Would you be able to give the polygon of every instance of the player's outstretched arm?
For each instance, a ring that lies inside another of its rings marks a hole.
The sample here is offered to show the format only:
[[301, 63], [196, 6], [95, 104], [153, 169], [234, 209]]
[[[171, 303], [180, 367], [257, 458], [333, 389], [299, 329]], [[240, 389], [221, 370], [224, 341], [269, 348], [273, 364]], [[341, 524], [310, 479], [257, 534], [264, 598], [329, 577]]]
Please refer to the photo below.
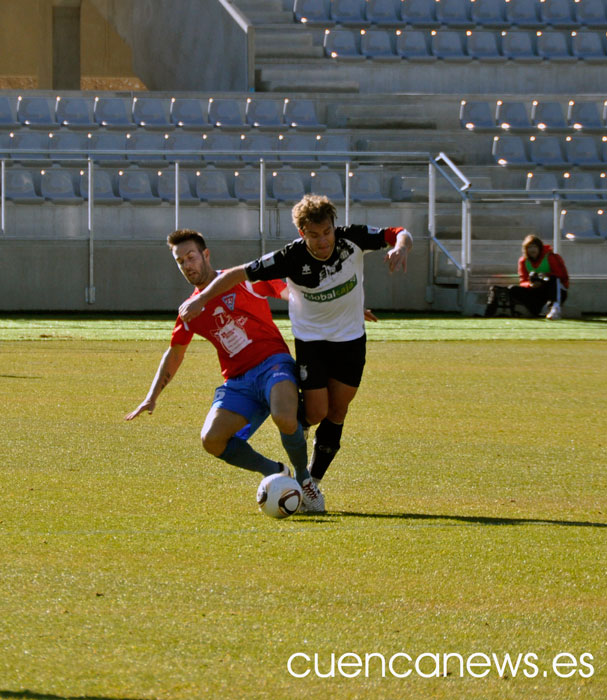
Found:
[[413, 239], [411, 233], [405, 229], [398, 233], [396, 240], [396, 244], [393, 248], [389, 250], [384, 259], [384, 262], [387, 262], [391, 273], [400, 268], [405, 274], [407, 270], [407, 263], [408, 255], [413, 245]]
[[205, 305], [215, 297], [227, 291], [236, 285], [246, 280], [245, 265], [225, 270], [220, 274], [198, 295], [183, 302], [179, 308], [179, 315], [182, 319], [186, 323], [197, 317], [201, 312]]
[[161, 392], [175, 375], [179, 368], [183, 360], [187, 346], [181, 345], [174, 345], [165, 352], [161, 360], [157, 371], [149, 391], [145, 399], [136, 409], [125, 416], [125, 420], [130, 421], [146, 411], [150, 414], [153, 412], [158, 397]]

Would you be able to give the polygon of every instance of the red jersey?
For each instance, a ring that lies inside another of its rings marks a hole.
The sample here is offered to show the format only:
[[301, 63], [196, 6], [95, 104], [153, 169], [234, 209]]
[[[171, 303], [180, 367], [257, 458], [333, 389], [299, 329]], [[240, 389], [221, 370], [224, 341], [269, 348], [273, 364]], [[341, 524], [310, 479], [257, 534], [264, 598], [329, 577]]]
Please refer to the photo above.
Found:
[[[280, 298], [281, 291], [287, 286], [280, 279], [264, 282], [243, 282], [233, 287], [226, 293], [214, 298], [195, 319], [186, 324], [178, 317], [172, 333], [171, 345], [189, 345], [195, 332], [211, 342], [216, 348], [221, 368], [221, 372], [225, 379], [241, 375], [261, 363], [273, 354], [290, 352], [273, 320], [266, 297]], [[189, 298], [197, 296], [200, 292], [197, 288]]]
[[[569, 276], [563, 258], [558, 254], [553, 252], [552, 248], [548, 245], [544, 245], [540, 255], [536, 261], [529, 261], [532, 268], [536, 269], [540, 268], [545, 258], [549, 268], [550, 275], [559, 279], [565, 288], [569, 288]], [[518, 262], [518, 270], [520, 282], [520, 286], [527, 287], [531, 286], [529, 279], [529, 271], [526, 265], [527, 257], [521, 256]]]

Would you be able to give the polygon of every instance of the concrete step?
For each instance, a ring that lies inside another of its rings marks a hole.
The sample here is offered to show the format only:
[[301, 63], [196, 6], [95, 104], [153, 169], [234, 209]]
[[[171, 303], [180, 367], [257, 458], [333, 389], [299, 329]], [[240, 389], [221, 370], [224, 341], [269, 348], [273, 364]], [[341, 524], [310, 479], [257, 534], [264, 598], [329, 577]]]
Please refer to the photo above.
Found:
[[331, 125], [336, 128], [407, 129], [437, 129], [436, 121], [428, 117], [421, 107], [415, 105], [387, 104], [376, 100], [355, 104], [333, 104], [328, 107], [328, 118]]
[[271, 31], [265, 30], [256, 30], [255, 37], [256, 62], [258, 59], [279, 58], [285, 59], [300, 58], [322, 58], [322, 47], [315, 46], [309, 33], [288, 31], [283, 33], [278, 32], [273, 29]]
[[265, 66], [263, 60], [256, 63], [256, 89], [260, 91], [290, 93], [358, 93], [359, 85], [357, 81], [346, 80], [328, 66], [322, 71], [315, 70], [314, 67], [306, 68], [307, 65], [317, 65], [317, 61], [305, 60], [295, 63], [287, 63], [277, 66], [274, 60]]

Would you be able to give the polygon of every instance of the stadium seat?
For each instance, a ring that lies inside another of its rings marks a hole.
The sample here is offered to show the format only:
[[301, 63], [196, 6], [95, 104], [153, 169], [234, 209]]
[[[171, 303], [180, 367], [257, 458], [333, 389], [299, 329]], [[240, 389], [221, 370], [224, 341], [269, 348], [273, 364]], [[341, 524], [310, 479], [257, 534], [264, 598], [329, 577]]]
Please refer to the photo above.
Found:
[[278, 152], [280, 148], [280, 142], [276, 134], [256, 133], [249, 133], [240, 142], [241, 160], [246, 163], [253, 164], [258, 164], [262, 158], [267, 165], [277, 165], [279, 159]]
[[57, 204], [78, 204], [82, 202], [83, 198], [76, 194], [74, 188], [74, 182], [72, 174], [69, 170], [62, 168], [49, 168], [41, 171], [40, 186], [41, 195], [48, 201]]
[[329, 9], [330, 5], [330, 0], [295, 0], [293, 9], [294, 13], [295, 21], [312, 27], [317, 26], [326, 28], [333, 23], [330, 17]]
[[338, 163], [344, 163], [351, 156], [324, 155], [329, 152], [346, 152], [350, 151], [350, 137], [346, 134], [325, 134], [316, 140], [316, 146], [317, 160], [323, 163], [335, 162]]
[[428, 38], [425, 32], [420, 30], [398, 30], [396, 38], [396, 52], [398, 56], [412, 62], [433, 62], [437, 60], [436, 56], [432, 55], [430, 51]]
[[[258, 169], [242, 169], [234, 172], [234, 195], [240, 201], [250, 205], [255, 205], [260, 203], [260, 174]], [[267, 204], [276, 203], [274, 199], [268, 196], [267, 191], [265, 200]]]
[[401, 19], [409, 25], [416, 27], [431, 28], [438, 27], [440, 24], [436, 17], [436, 0], [402, 0], [401, 4], [400, 13]]
[[504, 31], [502, 34], [502, 52], [505, 57], [520, 63], [538, 63], [542, 61], [541, 57], [536, 54], [534, 47], [534, 41], [530, 32], [520, 31]]
[[77, 165], [79, 168], [83, 166], [88, 157], [89, 141], [87, 134], [80, 132], [59, 131], [50, 134], [48, 143], [49, 149], [49, 156], [54, 163], [65, 165]]
[[576, 131], [597, 132], [601, 132], [605, 128], [596, 102], [579, 102], [575, 100], [570, 100], [568, 107], [567, 120], [570, 127]]
[[607, 240], [607, 210], [599, 209], [596, 213], [595, 218], [594, 216], [597, 230], [597, 234], [601, 237], [602, 240]]
[[122, 199], [133, 204], [152, 205], [158, 205], [162, 201], [153, 193], [148, 172], [144, 170], [125, 170], [118, 173], [118, 192]]
[[[203, 146], [202, 133], [186, 132], [177, 131], [170, 134], [168, 139], [165, 142], [165, 159], [169, 162], [173, 163], [177, 161], [187, 166], [201, 166], [204, 161], [202, 153]], [[185, 153], [188, 151], [192, 153]]]
[[[232, 167], [236, 166], [241, 163], [240, 156], [240, 147], [241, 139], [245, 135], [232, 133], [213, 132], [208, 134], [203, 134], [202, 139], [203, 158], [205, 163], [210, 163], [219, 164], [223, 166]], [[230, 151], [233, 153], [220, 153], [220, 151]]]
[[62, 126], [72, 129], [89, 131], [98, 128], [93, 116], [93, 107], [90, 100], [82, 97], [62, 97], [58, 96], [56, 100], [56, 121]]
[[[164, 201], [175, 204], [175, 171], [170, 170], [161, 170], [158, 172], [157, 185], [158, 196]], [[199, 204], [200, 200], [192, 194], [188, 173], [180, 171], [178, 178], [179, 203], [185, 205], [194, 205]]]
[[541, 102], [534, 100], [532, 104], [531, 115], [531, 122], [537, 129], [543, 132], [569, 132], [570, 128], [567, 122], [562, 105], [558, 102], [549, 101]]
[[601, 158], [594, 137], [587, 135], [575, 135], [566, 138], [564, 145], [565, 154], [568, 164], [584, 168], [601, 168], [606, 165]]
[[[553, 191], [560, 189], [558, 180], [556, 175], [552, 173], [541, 173], [528, 173], [526, 181], [526, 189], [528, 196], [540, 200], [553, 200]], [[543, 194], [538, 194], [539, 191]]]
[[527, 154], [524, 141], [520, 136], [509, 134], [494, 137], [492, 151], [492, 155], [496, 163], [505, 167], [521, 167], [528, 168], [533, 165]]
[[380, 178], [376, 172], [359, 169], [350, 172], [350, 196], [352, 201], [367, 204], [389, 204], [391, 200], [383, 195], [381, 189]]
[[229, 98], [210, 98], [208, 105], [208, 119], [211, 124], [226, 131], [235, 130], [242, 132], [250, 129], [250, 125], [245, 123], [239, 102], [235, 99]]
[[46, 131], [58, 129], [60, 125], [55, 121], [54, 103], [52, 107], [49, 99], [42, 97], [27, 97], [19, 96], [17, 99], [17, 121], [23, 126], [33, 129], [42, 129]]
[[574, 2], [574, 15], [577, 23], [592, 29], [607, 29], [607, 15], [606, 8], [602, 0], [584, 0]]
[[351, 61], [361, 61], [365, 59], [360, 52], [358, 44], [358, 39], [352, 31], [345, 29], [333, 29], [325, 31], [323, 45], [325, 56], [336, 59]]
[[464, 29], [473, 27], [475, 23], [471, 20], [469, 10], [470, 0], [436, 0], [436, 18], [441, 24], [453, 29]]
[[496, 121], [499, 127], [504, 131], [519, 132], [529, 132], [534, 130], [528, 115], [527, 110], [523, 102], [498, 100], [496, 104]]
[[344, 26], [358, 26], [365, 25], [367, 22], [365, 15], [365, 0], [331, 0], [330, 5], [330, 19], [334, 22]]
[[199, 199], [209, 204], [218, 205], [230, 205], [237, 203], [237, 199], [231, 195], [229, 191], [225, 173], [212, 167], [208, 167], [200, 171], [196, 172], [195, 187], [196, 194]]
[[303, 182], [301, 176], [298, 172], [288, 168], [282, 168], [273, 172], [270, 182], [270, 195], [279, 202], [287, 202], [292, 203], [301, 200], [305, 193]]
[[599, 193], [579, 193], [578, 190], [592, 190], [597, 188], [593, 175], [588, 172], [576, 172], [570, 173], [568, 172], [563, 175], [563, 184], [566, 191], [563, 198], [575, 200], [595, 200], [600, 199]]
[[572, 63], [578, 59], [570, 53], [567, 36], [563, 32], [549, 31], [538, 32], [537, 41], [537, 52], [539, 56], [554, 63]]
[[538, 14], [537, 0], [510, 0], [505, 5], [505, 9], [506, 19], [511, 26], [522, 28], [539, 28], [544, 26]]
[[469, 30], [467, 33], [467, 54], [471, 57], [486, 62], [491, 62], [495, 63], [504, 62], [507, 60], [500, 52], [495, 33], [490, 31], [478, 30]]
[[[278, 156], [280, 160], [287, 163], [293, 167], [308, 167], [311, 161], [316, 161], [315, 152], [318, 138], [316, 134], [287, 134], [282, 136], [279, 140], [279, 148], [282, 153]], [[304, 154], [293, 155], [293, 152], [308, 152]]]
[[4, 132], [0, 131], [0, 158], [10, 158], [10, 148], [11, 138], [8, 132]]
[[184, 130], [193, 130], [198, 132], [209, 131], [214, 127], [209, 123], [207, 114], [208, 102], [192, 98], [172, 98], [170, 109], [170, 117], [173, 125]]
[[361, 33], [361, 38], [360, 43], [362, 55], [375, 61], [393, 62], [400, 61], [400, 57], [395, 54], [392, 42], [392, 34], [386, 30], [372, 29]]
[[128, 131], [136, 128], [132, 118], [132, 111], [130, 103], [126, 99], [111, 97], [95, 97], [94, 104], [94, 119], [97, 124], [104, 127], [109, 130], [115, 130]]
[[[111, 175], [105, 170], [95, 169], [93, 173], [93, 188], [94, 204], [113, 205], [121, 204], [123, 200], [115, 194]], [[79, 190], [82, 197], [87, 201], [89, 196], [88, 177], [88, 171], [82, 169], [80, 172]]]
[[504, 0], [476, 0], [470, 4], [470, 15], [471, 19], [475, 24], [485, 28], [492, 28], [501, 29], [510, 25], [505, 19], [504, 6]]
[[20, 124], [16, 119], [15, 113], [13, 107], [12, 102], [8, 97], [0, 95], [0, 130], [11, 130], [20, 126]]
[[571, 28], [578, 25], [572, 14], [570, 0], [540, 0], [539, 7], [539, 15], [542, 22], [547, 25], [557, 28]]
[[16, 203], [29, 204], [41, 204], [45, 199], [36, 193], [33, 174], [29, 170], [25, 170], [14, 168], [10, 168], [5, 171], [5, 188], [4, 195], [6, 199]]
[[390, 180], [390, 199], [394, 202], [407, 202], [412, 200], [413, 195], [413, 191], [409, 186], [407, 177], [400, 175], [395, 175]]
[[[131, 134], [127, 134], [126, 138], [127, 160], [134, 164], [141, 163], [151, 167], [161, 167], [165, 162], [164, 152], [167, 135], [163, 133], [139, 130]], [[159, 153], [144, 153], [147, 151], [156, 151]]]
[[560, 224], [562, 237], [573, 242], [590, 242], [601, 243], [603, 239], [599, 234], [595, 226], [595, 220], [590, 212], [578, 210], [571, 210], [567, 209], [562, 211]]
[[94, 161], [102, 166], [111, 167], [115, 167], [126, 166], [126, 137], [124, 133], [120, 133], [101, 131], [91, 135], [89, 142], [89, 154]]
[[170, 103], [168, 100], [154, 97], [134, 97], [132, 109], [133, 113], [133, 120], [137, 126], [151, 130], [160, 130], [165, 132], [175, 128], [170, 116]]
[[486, 101], [474, 101], [462, 100], [460, 104], [459, 120], [462, 127], [472, 131], [483, 133], [494, 133], [500, 131], [496, 124], [495, 117], [488, 102]]
[[573, 56], [583, 60], [587, 63], [592, 64], [603, 64], [607, 63], [607, 58], [603, 41], [603, 36], [595, 32], [580, 31], [578, 32], [572, 32], [571, 44]]
[[378, 26], [398, 26], [404, 24], [400, 16], [399, 9], [402, 0], [367, 0], [365, 10], [365, 16], [367, 21]]
[[472, 59], [465, 53], [463, 37], [460, 32], [453, 30], [440, 30], [432, 32], [431, 41], [432, 54], [439, 59], [445, 60], [451, 62], [468, 62]]
[[342, 176], [336, 172], [325, 169], [320, 169], [310, 173], [310, 193], [321, 194], [325, 195], [333, 202], [337, 204], [345, 202], [345, 197], [344, 193], [343, 180]]
[[314, 102], [308, 99], [290, 98], [285, 98], [283, 109], [283, 120], [285, 124], [299, 131], [313, 131], [318, 132], [326, 129], [326, 125], [319, 122], [318, 119]]
[[555, 136], [532, 136], [529, 141], [529, 156], [531, 161], [537, 165], [546, 168], [559, 168], [567, 167], [568, 163], [563, 156], [561, 145], [561, 141]]
[[284, 123], [283, 116], [284, 102], [273, 99], [258, 99], [248, 98], [246, 102], [245, 115], [246, 122], [251, 126], [261, 131], [269, 131], [276, 132], [288, 130], [288, 125]]
[[16, 162], [21, 162], [27, 165], [47, 165], [49, 156], [49, 134], [39, 131], [19, 130], [11, 134], [9, 143], [10, 157]]

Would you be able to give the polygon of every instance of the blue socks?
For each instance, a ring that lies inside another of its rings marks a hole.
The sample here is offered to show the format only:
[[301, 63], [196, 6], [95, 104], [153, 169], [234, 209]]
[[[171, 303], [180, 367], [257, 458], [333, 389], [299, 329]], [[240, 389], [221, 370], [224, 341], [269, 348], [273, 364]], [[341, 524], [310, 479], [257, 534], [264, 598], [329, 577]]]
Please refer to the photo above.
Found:
[[237, 437], [231, 437], [224, 451], [218, 458], [234, 466], [252, 471], [256, 471], [266, 476], [276, 473], [281, 469], [279, 463], [265, 457], [260, 453], [254, 450], [247, 441]]
[[280, 434], [283, 447], [287, 453], [291, 462], [294, 467], [297, 481], [302, 484], [305, 479], [309, 478], [310, 475], [307, 468], [307, 444], [303, 432], [303, 428], [299, 422], [297, 429], [293, 434], [289, 435], [281, 432]]

